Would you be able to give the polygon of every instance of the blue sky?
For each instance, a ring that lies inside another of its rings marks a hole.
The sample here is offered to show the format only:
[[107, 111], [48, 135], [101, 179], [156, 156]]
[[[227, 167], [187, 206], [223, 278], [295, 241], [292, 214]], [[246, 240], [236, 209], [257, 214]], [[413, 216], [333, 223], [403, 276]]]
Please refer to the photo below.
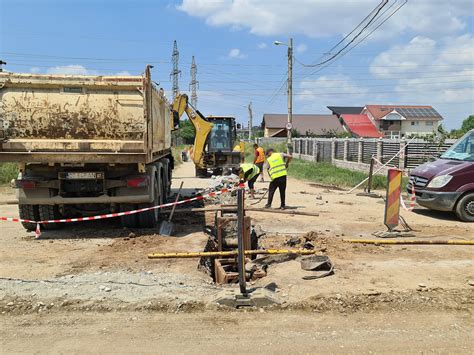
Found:
[[[24, 72], [96, 74], [141, 74], [146, 63], [154, 64], [153, 77], [166, 91], [170, 90], [171, 55], [173, 40], [177, 39], [180, 56], [180, 90], [188, 92], [191, 56], [195, 55], [198, 68], [198, 108], [206, 115], [235, 115], [242, 124], [247, 122], [247, 104], [252, 101], [255, 123], [260, 123], [263, 113], [286, 113], [286, 47], [272, 45], [274, 40], [286, 41], [290, 36], [294, 38], [295, 56], [294, 113], [327, 113], [326, 105], [405, 104], [433, 105], [444, 117], [447, 128], [456, 128], [466, 116], [474, 113], [474, 59], [473, 2], [466, 0], [447, 1], [435, 0], [409, 0], [399, 11], [363, 42], [335, 63], [319, 71], [301, 66], [299, 62], [312, 63], [329, 56], [328, 51], [381, 1], [373, 0], [350, 1], [314, 0], [215, 0], [137, 1], [21, 0], [0, 0], [0, 58], [7, 62], [6, 70]], [[398, 6], [405, 0], [390, 0], [387, 6]]]

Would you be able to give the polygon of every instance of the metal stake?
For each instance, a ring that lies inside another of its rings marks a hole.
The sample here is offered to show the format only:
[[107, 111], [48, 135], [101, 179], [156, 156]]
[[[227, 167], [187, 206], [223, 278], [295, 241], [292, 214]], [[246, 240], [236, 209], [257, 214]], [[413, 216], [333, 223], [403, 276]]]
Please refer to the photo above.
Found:
[[240, 291], [242, 295], [247, 296], [246, 282], [245, 261], [244, 238], [243, 234], [244, 222], [244, 189], [237, 189], [237, 223], [238, 245], [238, 255], [237, 257], [238, 261], [239, 283]]
[[372, 180], [373, 176], [374, 161], [374, 157], [372, 156], [370, 163], [369, 174], [367, 186], [367, 193], [371, 193]]

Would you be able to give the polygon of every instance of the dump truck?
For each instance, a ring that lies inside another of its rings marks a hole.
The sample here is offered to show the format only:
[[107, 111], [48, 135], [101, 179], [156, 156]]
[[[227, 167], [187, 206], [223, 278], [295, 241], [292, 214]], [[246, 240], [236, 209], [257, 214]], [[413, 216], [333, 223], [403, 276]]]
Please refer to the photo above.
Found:
[[[171, 150], [171, 132], [180, 123], [174, 119], [170, 104], [161, 88], [157, 88], [151, 80], [151, 66], [147, 66], [142, 76], [97, 76], [29, 74], [2, 72], [0, 78], [0, 162], [14, 162], [19, 164], [19, 176], [11, 183], [17, 190], [20, 218], [36, 221], [70, 218], [132, 210], [162, 204], [170, 192], [174, 162]], [[140, 213], [125, 215], [120, 219], [124, 227], [153, 227], [159, 222], [159, 208]], [[48, 223], [43, 225], [44, 229], [55, 229], [60, 227], [60, 223]], [[31, 223], [22, 223], [28, 231], [36, 227]]]
[[240, 164], [244, 162], [245, 153], [243, 143], [239, 145], [239, 149], [235, 151], [234, 147], [237, 140], [235, 118], [226, 116], [205, 116], [190, 104], [187, 94], [180, 94], [175, 97], [172, 107], [174, 118], [179, 119], [185, 111], [195, 130], [195, 136], [193, 156], [193, 160], [197, 177], [206, 177], [209, 169], [213, 174], [218, 175], [222, 174], [226, 170], [232, 172], [237, 172]]

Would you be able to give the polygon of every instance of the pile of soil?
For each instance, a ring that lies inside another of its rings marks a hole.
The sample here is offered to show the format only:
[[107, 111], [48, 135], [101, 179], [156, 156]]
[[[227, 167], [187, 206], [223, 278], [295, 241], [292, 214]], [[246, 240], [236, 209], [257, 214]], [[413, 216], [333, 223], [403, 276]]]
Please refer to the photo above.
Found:
[[343, 237], [331, 235], [327, 235], [321, 232], [312, 231], [302, 235], [270, 235], [264, 236], [258, 241], [263, 248], [272, 249], [283, 249], [288, 248], [303, 249], [313, 249], [317, 250], [318, 254], [323, 254], [336, 257], [345, 257], [353, 253], [361, 252], [366, 253], [381, 253], [385, 250], [383, 246], [372, 245], [352, 244], [343, 241]]

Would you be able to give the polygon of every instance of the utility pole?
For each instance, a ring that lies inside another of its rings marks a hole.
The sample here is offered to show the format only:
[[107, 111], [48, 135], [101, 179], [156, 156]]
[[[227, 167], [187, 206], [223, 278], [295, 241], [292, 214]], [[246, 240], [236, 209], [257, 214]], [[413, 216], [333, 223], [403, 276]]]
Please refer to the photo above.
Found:
[[172, 87], [173, 101], [175, 98], [179, 92], [179, 84], [178, 79], [181, 72], [178, 67], [179, 61], [179, 52], [177, 46], [177, 42], [175, 39], [174, 42], [172, 56], [172, 60], [173, 68], [170, 74], [170, 77], [172, 77], [173, 86]]
[[249, 119], [248, 123], [248, 127], [249, 141], [251, 141], [252, 137], [252, 133], [253, 119], [252, 106], [252, 102], [250, 102], [248, 106]]
[[287, 87], [288, 109], [288, 118], [286, 127], [287, 131], [287, 153], [290, 154], [292, 153], [291, 131], [293, 127], [292, 122], [293, 122], [292, 111], [292, 94], [293, 96], [292, 88], [292, 84], [293, 54], [293, 40], [294, 39], [290, 38], [288, 43], [278, 41], [274, 41], [274, 45], [283, 45], [288, 47], [288, 74]]
[[292, 122], [293, 122], [292, 111], [292, 93], [293, 95], [292, 85], [293, 77], [292, 79], [293, 59], [293, 39], [290, 37], [288, 45], [288, 82], [287, 87], [288, 93], [287, 91], [288, 99], [288, 111], [287, 134], [287, 153], [290, 154], [292, 153], [292, 148], [291, 131], [293, 127]]
[[191, 104], [193, 107], [197, 109], [197, 92], [196, 90], [198, 86], [199, 88], [199, 83], [196, 78], [197, 72], [197, 67], [195, 63], [195, 58], [196, 57], [192, 56], [192, 61], [190, 75], [191, 73], [191, 80], [189, 86], [190, 86], [191, 96]]
[[0, 59], [0, 72], [4, 71], [3, 70], [2, 65], [4, 65], [8, 64], [4, 61]]

